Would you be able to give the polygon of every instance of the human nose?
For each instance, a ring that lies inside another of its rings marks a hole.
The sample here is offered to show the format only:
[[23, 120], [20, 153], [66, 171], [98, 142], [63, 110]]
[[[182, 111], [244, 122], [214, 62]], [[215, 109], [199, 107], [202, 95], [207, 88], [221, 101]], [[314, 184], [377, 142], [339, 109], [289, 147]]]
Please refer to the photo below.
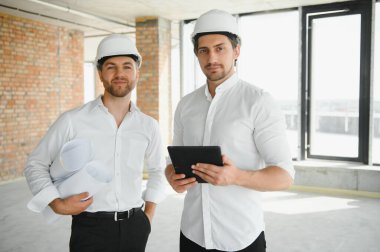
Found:
[[212, 63], [210, 64], [217, 62], [217, 53], [216, 53], [212, 51], [210, 51], [208, 57], [208, 63]]
[[121, 67], [117, 67], [115, 73], [115, 74], [117, 77], [125, 75], [124, 74], [124, 69]]

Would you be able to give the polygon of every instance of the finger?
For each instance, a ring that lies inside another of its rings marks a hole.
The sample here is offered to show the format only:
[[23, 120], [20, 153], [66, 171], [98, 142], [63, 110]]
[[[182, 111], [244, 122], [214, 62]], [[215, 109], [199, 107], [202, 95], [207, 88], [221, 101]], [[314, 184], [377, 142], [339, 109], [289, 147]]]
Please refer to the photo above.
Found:
[[175, 191], [181, 193], [186, 191], [192, 187], [198, 184], [197, 180], [196, 182], [195, 180], [194, 182], [179, 186], [175, 187], [174, 186]]
[[81, 202], [88, 202], [92, 203], [93, 201], [93, 196], [89, 197], [84, 200], [81, 200]]
[[206, 169], [218, 169], [218, 167], [212, 164], [202, 163], [196, 163], [198, 164], [191, 166], [194, 167], [192, 166], [196, 167], [200, 167]]
[[180, 180], [185, 178], [187, 176], [184, 174], [174, 174], [171, 176], [172, 180]]
[[229, 158], [225, 155], [222, 155], [222, 161], [224, 165], [232, 165], [232, 163]]
[[195, 165], [192, 166], [193, 171], [196, 171], [201, 172], [205, 174], [207, 174], [211, 176], [215, 176], [220, 169], [220, 167], [217, 167], [213, 165], [205, 164], [196, 164], [198, 165], [193, 166]]
[[177, 186], [182, 186], [188, 184], [190, 184], [196, 181], [196, 178], [192, 177], [190, 178], [182, 179], [174, 181], [174, 184]]
[[193, 167], [196, 168], [201, 168], [205, 170], [212, 171], [212, 172], [217, 173], [219, 170], [220, 172], [220, 167], [215, 165], [211, 164], [198, 163], [198, 164]]
[[186, 190], [198, 184], [198, 183], [196, 180], [183, 186]]
[[84, 208], [86, 209], [87, 207], [93, 203], [93, 197], [88, 198], [87, 200], [80, 202], [82, 203]]
[[82, 200], [80, 199], [84, 199], [90, 196], [89, 193], [90, 192], [83, 192], [81, 193], [73, 196], [76, 198]]
[[193, 173], [200, 177], [202, 179], [209, 183], [213, 184], [214, 180], [215, 179], [211, 176], [205, 173], [197, 171], [198, 170], [193, 170]]

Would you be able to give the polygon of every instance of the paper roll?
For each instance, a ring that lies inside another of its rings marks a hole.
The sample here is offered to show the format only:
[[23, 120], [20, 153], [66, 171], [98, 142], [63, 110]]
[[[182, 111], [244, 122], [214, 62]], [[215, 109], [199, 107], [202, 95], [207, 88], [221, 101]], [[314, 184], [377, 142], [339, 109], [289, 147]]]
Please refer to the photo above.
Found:
[[50, 168], [50, 174], [52, 178], [53, 182], [55, 182], [67, 178], [84, 167], [88, 163], [92, 160], [93, 156], [93, 151], [92, 146], [90, 141], [86, 139], [75, 139], [70, 141], [63, 145], [59, 154], [55, 159], [52, 164]]
[[[90, 140], [84, 139], [75, 139], [64, 144], [59, 153], [53, 162], [50, 168], [50, 176], [59, 193], [61, 198], [65, 198], [77, 194], [84, 192], [89, 192], [89, 197], [82, 199], [85, 200], [94, 195], [113, 179], [113, 173], [101, 162], [93, 159], [93, 149]], [[57, 220], [61, 215], [57, 214], [48, 206], [46, 201], [48, 197], [44, 193], [40, 193], [35, 195], [28, 204], [29, 209], [36, 212], [41, 212], [49, 224]]]
[[[89, 192], [89, 196], [81, 200], [85, 200], [94, 195], [106, 185], [113, 180], [113, 174], [109, 169], [108, 171], [103, 163], [94, 160], [90, 162], [83, 168], [57, 185], [57, 188], [60, 194], [61, 198], [65, 198], [70, 196], [84, 192]], [[61, 215], [56, 214], [49, 208], [51, 207], [46, 207], [42, 213], [46, 219], [49, 224], [57, 220]]]
[[88, 163], [85, 167], [68, 178], [58, 185], [57, 188], [62, 198], [65, 198], [72, 195], [77, 194], [84, 192], [89, 192], [90, 196], [89, 197], [93, 196], [97, 192], [113, 179], [113, 174], [108, 170], [107, 170], [105, 165], [98, 161], [95, 160]]

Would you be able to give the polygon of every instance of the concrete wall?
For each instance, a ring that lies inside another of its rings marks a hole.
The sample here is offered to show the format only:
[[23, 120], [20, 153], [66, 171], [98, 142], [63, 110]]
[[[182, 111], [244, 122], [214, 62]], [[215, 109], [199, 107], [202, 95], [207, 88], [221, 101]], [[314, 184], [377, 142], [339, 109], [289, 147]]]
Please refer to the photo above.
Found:
[[335, 189], [355, 191], [360, 191], [380, 193], [380, 167], [361, 165], [357, 163], [352, 163], [328, 161], [300, 161], [295, 163], [296, 174], [294, 184], [298, 186], [303, 186]]

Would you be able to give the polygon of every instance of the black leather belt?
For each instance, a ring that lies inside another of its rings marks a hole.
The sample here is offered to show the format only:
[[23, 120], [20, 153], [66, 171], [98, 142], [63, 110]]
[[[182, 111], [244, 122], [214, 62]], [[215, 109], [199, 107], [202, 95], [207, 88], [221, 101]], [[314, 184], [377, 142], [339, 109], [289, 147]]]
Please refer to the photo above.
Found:
[[141, 207], [136, 207], [138, 208], [133, 208], [129, 210], [122, 212], [108, 212], [104, 211], [94, 212], [83, 212], [77, 215], [73, 216], [74, 217], [87, 217], [94, 218], [113, 219], [114, 221], [118, 221], [128, 219], [132, 217], [136, 212], [141, 210], [143, 208]]

